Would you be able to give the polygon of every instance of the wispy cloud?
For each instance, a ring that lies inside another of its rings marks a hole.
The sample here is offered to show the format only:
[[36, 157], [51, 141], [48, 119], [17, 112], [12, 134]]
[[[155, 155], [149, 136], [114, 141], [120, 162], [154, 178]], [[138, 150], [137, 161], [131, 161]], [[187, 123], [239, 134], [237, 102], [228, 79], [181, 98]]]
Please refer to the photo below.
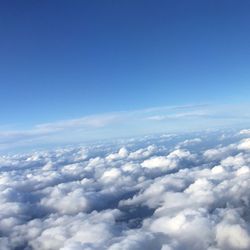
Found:
[[67, 120], [65, 120], [51, 123], [41, 124], [37, 125], [36, 128], [38, 129], [50, 131], [56, 131], [69, 128], [87, 127], [92, 128], [101, 128], [116, 122], [119, 120], [120, 114], [106, 114], [102, 115], [88, 116], [77, 119]]
[[244, 122], [250, 124], [250, 113], [246, 107], [234, 105], [214, 106], [206, 104], [201, 104], [197, 105], [190, 105], [163, 107], [157, 107], [139, 110], [127, 111], [113, 113], [101, 114], [86, 116], [75, 119], [56, 121], [49, 123], [38, 124], [26, 130], [7, 130], [5, 125], [0, 130], [0, 150], [9, 149], [14, 149], [20, 147], [35, 147], [40, 144], [72, 143], [77, 142], [84, 142], [88, 140], [104, 139], [108, 138], [138, 135], [145, 133], [172, 132], [205, 129], [218, 126], [240, 125]]
[[210, 114], [204, 111], [193, 111], [191, 112], [185, 112], [175, 113], [167, 115], [159, 115], [146, 117], [148, 118], [146, 119], [158, 121], [162, 121], [172, 119], [188, 118], [192, 118], [205, 117], [209, 115]]

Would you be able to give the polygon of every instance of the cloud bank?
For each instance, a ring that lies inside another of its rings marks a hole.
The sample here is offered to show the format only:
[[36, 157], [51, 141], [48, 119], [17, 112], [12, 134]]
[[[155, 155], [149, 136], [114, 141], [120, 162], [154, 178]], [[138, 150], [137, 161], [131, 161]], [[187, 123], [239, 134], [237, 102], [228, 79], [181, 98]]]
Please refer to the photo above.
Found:
[[91, 146], [66, 148], [50, 151], [0, 157], [0, 249], [5, 250], [19, 249], [32, 250], [101, 250], [182, 250], [186, 249], [199, 250], [229, 250], [250, 249], [250, 197], [249, 193], [250, 177], [250, 140], [248, 130], [194, 133], [183, 135], [168, 135], [150, 136], [127, 140], [117, 144], [103, 144]]

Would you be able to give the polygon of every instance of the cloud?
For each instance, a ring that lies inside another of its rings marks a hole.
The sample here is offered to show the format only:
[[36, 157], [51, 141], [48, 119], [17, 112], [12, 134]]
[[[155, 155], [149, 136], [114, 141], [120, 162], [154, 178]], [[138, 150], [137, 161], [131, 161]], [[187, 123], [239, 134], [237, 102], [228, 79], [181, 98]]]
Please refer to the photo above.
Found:
[[50, 131], [57, 131], [62, 129], [83, 127], [90, 127], [99, 128], [104, 127], [115, 122], [117, 122], [118, 119], [119, 121], [119, 115], [121, 114], [109, 114], [105, 115], [87, 116], [79, 119], [75, 119], [62, 121], [52, 123], [42, 124], [37, 125], [36, 128], [41, 130]]
[[178, 149], [165, 156], [154, 156], [142, 162], [142, 167], [151, 169], [154, 168], [163, 168], [171, 170], [175, 168], [181, 164], [179, 164], [182, 159], [184, 159], [193, 158], [190, 152], [179, 149]]
[[250, 139], [248, 138], [243, 140], [242, 140], [238, 147], [239, 149], [246, 150], [250, 150]]
[[[0, 151], [5, 152], [20, 152], [20, 150], [29, 149], [47, 148], [49, 146], [54, 147], [68, 144], [85, 143], [91, 141], [141, 135], [153, 133], [171, 133], [188, 132], [197, 130], [229, 127], [246, 126], [250, 124], [250, 114], [247, 113], [248, 107], [244, 107], [235, 105], [220, 105], [216, 106], [210, 105], [209, 104], [188, 105], [150, 108], [140, 110], [124, 111], [111, 113], [91, 115], [73, 119], [68, 119], [46, 123], [36, 124], [25, 129], [6, 129], [7, 126], [2, 125], [0, 132]], [[247, 130], [243, 130], [239, 133], [243, 136], [247, 134]]]
[[244, 129], [240, 131], [239, 134], [244, 135], [248, 135], [246, 136], [250, 135], [250, 129]]
[[240, 132], [206, 132], [167, 136], [149, 136], [112, 143], [104, 143], [80, 147], [61, 148], [53, 151], [39, 151], [26, 154], [6, 155], [0, 157], [0, 248], [5, 250], [20, 249], [58, 250], [119, 250], [178, 250], [182, 249], [203, 250], [237, 250], [250, 248], [249, 206], [250, 202], [249, 188], [250, 182], [250, 152], [247, 147], [249, 138], [245, 134], [243, 140]]
[[6, 144], [28, 142], [26, 143], [42, 140], [45, 136], [45, 142], [49, 136], [62, 135], [62, 133], [68, 132], [74, 130], [79, 132], [79, 129], [87, 129], [85, 130], [94, 129], [98, 129], [102, 128], [119, 121], [119, 115], [111, 114], [107, 114], [109, 115], [89, 116], [78, 119], [75, 119], [62, 121], [58, 121], [53, 123], [39, 124], [28, 130], [4, 131], [0, 132], [0, 137], [1, 141], [0, 145]]
[[149, 120], [162, 121], [166, 120], [165, 121], [173, 119], [190, 118], [194, 118], [205, 117], [209, 115], [210, 114], [204, 111], [194, 111], [192, 112], [180, 112], [172, 114], [166, 115], [162, 115], [150, 116], [146, 118]]
[[234, 210], [228, 210], [225, 214], [221, 222], [217, 224], [216, 229], [216, 238], [218, 242], [218, 246], [222, 249], [249, 249], [250, 247], [250, 239], [249, 230], [247, 230], [248, 224], [247, 226], [245, 222], [238, 213]]

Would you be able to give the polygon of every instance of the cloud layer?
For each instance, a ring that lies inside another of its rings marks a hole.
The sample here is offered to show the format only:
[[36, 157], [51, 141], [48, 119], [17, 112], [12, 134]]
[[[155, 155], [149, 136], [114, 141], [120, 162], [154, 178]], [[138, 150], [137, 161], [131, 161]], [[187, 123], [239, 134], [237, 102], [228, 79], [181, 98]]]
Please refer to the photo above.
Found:
[[0, 248], [4, 250], [20, 249], [57, 250], [141, 250], [182, 250], [186, 249], [199, 250], [229, 250], [250, 249], [250, 197], [249, 193], [250, 177], [250, 140], [248, 130], [221, 132], [208, 132], [182, 135], [164, 135], [143, 137], [124, 141], [119, 144], [103, 144], [85, 147], [68, 148], [22, 155], [4, 156], [0, 157]]
[[[0, 131], [0, 152], [24, 152], [24, 150], [47, 148], [49, 146], [52, 148], [59, 145], [64, 145], [73, 144], [98, 140], [109, 139], [142, 135], [153, 133], [161, 133], [165, 132], [172, 133], [187, 132], [200, 130], [209, 128], [213, 129], [229, 127], [244, 127], [250, 125], [250, 120], [249, 105], [220, 105], [216, 106], [210, 105], [186, 105], [178, 106], [162, 107], [145, 109], [103, 114], [98, 114], [89, 116], [85, 116], [75, 119], [69, 119], [47, 123], [36, 124], [32, 126], [26, 126], [26, 129], [21, 129], [18, 126], [16, 129], [4, 130], [7, 126], [2, 124]], [[246, 130], [241, 133], [247, 133], [250, 132]]]

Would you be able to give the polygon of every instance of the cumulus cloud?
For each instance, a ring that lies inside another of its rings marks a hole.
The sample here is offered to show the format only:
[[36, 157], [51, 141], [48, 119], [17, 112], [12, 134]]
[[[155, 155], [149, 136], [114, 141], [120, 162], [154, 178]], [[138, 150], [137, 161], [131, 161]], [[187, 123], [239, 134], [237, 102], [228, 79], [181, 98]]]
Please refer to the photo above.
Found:
[[177, 149], [170, 153], [166, 156], [154, 156], [142, 162], [142, 167], [147, 168], [163, 168], [171, 170], [179, 166], [179, 162], [183, 159], [188, 159], [192, 157], [191, 153], [189, 151], [185, 151], [180, 149]]
[[5, 155], [0, 157], [0, 249], [7, 250], [17, 249], [34, 250], [139, 250], [180, 250], [184, 249], [201, 250], [246, 250], [250, 248], [250, 197], [249, 193], [250, 177], [250, 151], [248, 145], [250, 139], [246, 134], [230, 132], [221, 131], [215, 134], [211, 132], [168, 136], [151, 136], [114, 143], [64, 148], [52, 151], [39, 151], [28, 154]]
[[248, 138], [243, 140], [242, 140], [240, 144], [238, 146], [239, 149], [248, 150], [250, 150], [250, 139]]
[[244, 135], [248, 135], [246, 136], [250, 135], [250, 129], [244, 129], [240, 131], [239, 134]]

